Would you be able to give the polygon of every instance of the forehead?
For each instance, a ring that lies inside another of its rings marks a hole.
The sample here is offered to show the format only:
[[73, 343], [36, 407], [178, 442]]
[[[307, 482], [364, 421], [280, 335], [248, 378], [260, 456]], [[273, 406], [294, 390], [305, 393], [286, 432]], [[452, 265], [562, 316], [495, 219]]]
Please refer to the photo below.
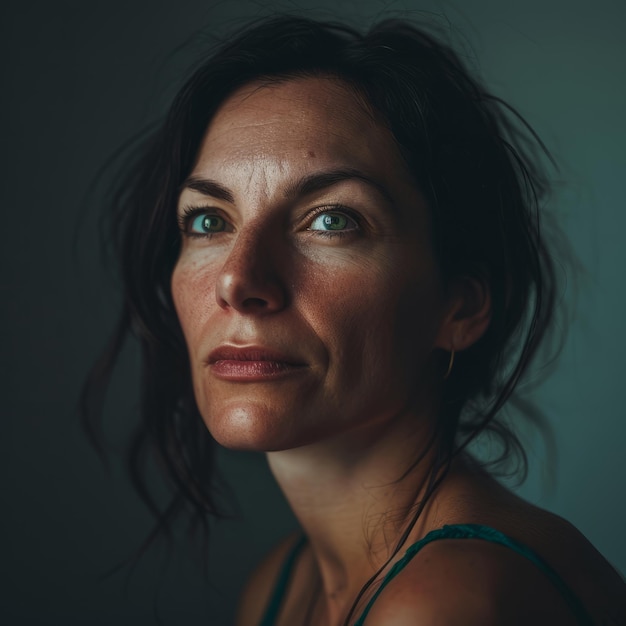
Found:
[[200, 149], [195, 169], [235, 163], [239, 168], [262, 161], [267, 168], [272, 163], [285, 172], [294, 172], [321, 164], [346, 165], [356, 167], [373, 168], [383, 175], [385, 169], [396, 170], [404, 165], [391, 133], [375, 116], [364, 101], [345, 83], [339, 79], [306, 77], [286, 80], [275, 84], [253, 83], [240, 88], [223, 103], [209, 124]]

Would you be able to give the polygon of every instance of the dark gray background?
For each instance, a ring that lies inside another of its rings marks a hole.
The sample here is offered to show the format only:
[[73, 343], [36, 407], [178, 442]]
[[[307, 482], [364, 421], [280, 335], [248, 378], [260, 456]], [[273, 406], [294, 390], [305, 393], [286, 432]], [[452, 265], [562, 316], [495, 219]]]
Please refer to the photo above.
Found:
[[[586, 271], [579, 282], [578, 307], [558, 370], [536, 395], [556, 428], [559, 446], [556, 477], [550, 487], [539, 441], [530, 438], [531, 475], [521, 494], [571, 520], [620, 570], [626, 571], [624, 482], [626, 427], [624, 404], [625, 233], [626, 157], [625, 3], [620, 1], [527, 0], [514, 6], [494, 0], [458, 0], [454, 2], [319, 2], [312, 6], [306, 2], [214, 2], [183, 0], [176, 2], [4, 2], [0, 17], [2, 85], [1, 279], [3, 333], [1, 458], [0, 622], [13, 625], [58, 624], [155, 624], [154, 604], [165, 624], [230, 624], [235, 598], [254, 561], [294, 523], [260, 456], [223, 452], [221, 463], [239, 501], [240, 517], [215, 525], [212, 546], [211, 586], [206, 584], [180, 544], [163, 573], [165, 551], [156, 549], [141, 563], [124, 594], [124, 574], [98, 584], [98, 576], [130, 553], [143, 539], [151, 520], [124, 478], [120, 454], [112, 456], [112, 471], [108, 475], [82, 437], [75, 410], [80, 383], [112, 326], [119, 298], [115, 280], [104, 272], [97, 257], [96, 199], [85, 194], [103, 160], [147, 121], [159, 115], [180, 82], [181, 73], [202, 47], [202, 37], [179, 49], [200, 28], [219, 34], [246, 19], [282, 9], [367, 23], [391, 12], [431, 11], [441, 15], [464, 34], [476, 64], [494, 91], [514, 104], [536, 128], [562, 165], [553, 203]], [[136, 382], [131, 348], [116, 378], [107, 410], [106, 435], [118, 449], [133, 423]], [[72, 240], [78, 232], [77, 252], [72, 254]], [[572, 302], [571, 284], [564, 297]]]

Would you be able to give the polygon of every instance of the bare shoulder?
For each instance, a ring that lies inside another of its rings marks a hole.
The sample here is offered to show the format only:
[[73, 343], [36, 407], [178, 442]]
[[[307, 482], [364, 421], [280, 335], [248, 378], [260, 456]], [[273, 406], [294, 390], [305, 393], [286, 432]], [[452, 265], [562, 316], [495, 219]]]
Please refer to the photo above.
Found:
[[288, 555], [300, 536], [300, 532], [294, 532], [283, 539], [274, 547], [252, 572], [241, 594], [237, 611], [236, 626], [257, 626], [260, 621], [265, 610], [271, 594], [274, 589], [280, 571]]
[[427, 545], [381, 592], [365, 622], [365, 626], [432, 626], [436, 625], [449, 626], [513, 626], [532, 623], [536, 626], [550, 625], [575, 626], [578, 622], [565, 600], [544, 575], [530, 562], [503, 546], [478, 540], [450, 539]]
[[[425, 626], [436, 625], [491, 626], [533, 624], [537, 626], [576, 626], [579, 621], [567, 598], [546, 573], [532, 561], [506, 546], [477, 539], [448, 539], [427, 544], [381, 592], [366, 619], [365, 626]], [[492, 524], [539, 556], [574, 595], [590, 615], [594, 623], [610, 626], [626, 625], [626, 585], [623, 580], [590, 543], [574, 526], [557, 516], [542, 511], [537, 519], [518, 510], [519, 515], [512, 524], [503, 518]]]
[[[372, 609], [367, 626], [422, 623], [428, 625], [433, 615], [447, 614], [446, 620], [435, 623], [450, 624], [462, 623], [503, 624], [528, 623], [531, 619], [537, 624], [576, 624], [575, 612], [567, 605], [566, 596], [546, 573], [545, 569], [511, 548], [479, 539], [448, 539], [434, 542], [423, 548], [403, 571], [383, 590]], [[478, 524], [496, 529], [536, 555], [571, 592], [596, 623], [605, 626], [626, 625], [626, 584], [623, 578], [577, 528], [562, 517], [531, 504], [502, 486], [486, 473], [462, 470], [452, 475], [438, 501], [439, 514], [435, 528], [448, 524]], [[388, 618], [389, 613], [399, 614], [395, 622]], [[401, 611], [410, 612], [406, 618], [400, 616]]]

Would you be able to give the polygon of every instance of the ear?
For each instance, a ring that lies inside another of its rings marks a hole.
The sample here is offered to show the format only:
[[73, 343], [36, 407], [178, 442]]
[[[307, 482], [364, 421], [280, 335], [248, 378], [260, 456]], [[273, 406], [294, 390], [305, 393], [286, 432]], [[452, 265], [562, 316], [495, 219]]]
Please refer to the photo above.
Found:
[[448, 351], [454, 350], [458, 352], [467, 349], [479, 340], [488, 328], [491, 318], [491, 295], [488, 283], [485, 278], [477, 276], [463, 276], [454, 280], [449, 287], [445, 310], [436, 340], [435, 346]]

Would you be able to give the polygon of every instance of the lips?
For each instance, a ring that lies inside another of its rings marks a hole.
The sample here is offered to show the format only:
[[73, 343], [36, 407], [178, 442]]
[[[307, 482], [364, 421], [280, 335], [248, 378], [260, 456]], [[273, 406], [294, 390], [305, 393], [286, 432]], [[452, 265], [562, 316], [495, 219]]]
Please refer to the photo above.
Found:
[[217, 348], [210, 353], [208, 359], [208, 364], [213, 364], [219, 361], [252, 361], [256, 362], [263, 361], [268, 361], [293, 365], [305, 365], [300, 359], [292, 355], [270, 348], [259, 346], [245, 346], [240, 347], [225, 345]]
[[260, 346], [244, 346], [223, 345], [211, 352], [208, 359], [208, 366], [213, 376], [221, 380], [233, 383], [267, 382], [288, 379], [307, 371], [306, 365], [296, 356], [271, 348]]

